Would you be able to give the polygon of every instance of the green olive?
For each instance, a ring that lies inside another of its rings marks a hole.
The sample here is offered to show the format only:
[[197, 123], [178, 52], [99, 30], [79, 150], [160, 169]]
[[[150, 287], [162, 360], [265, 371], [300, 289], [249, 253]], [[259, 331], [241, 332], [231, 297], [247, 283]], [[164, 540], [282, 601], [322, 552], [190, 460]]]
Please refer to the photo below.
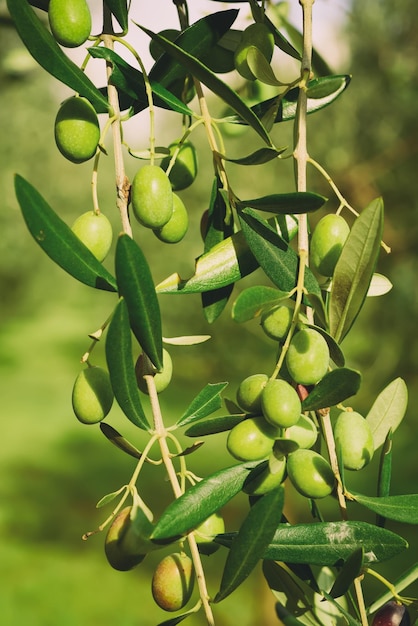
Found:
[[277, 434], [277, 429], [268, 424], [262, 416], [247, 418], [233, 427], [229, 433], [227, 440], [227, 448], [231, 455], [238, 460], [245, 461], [261, 460], [269, 455], [272, 449], [274, 443], [274, 439]]
[[73, 48], [81, 45], [87, 40], [90, 35], [92, 24], [90, 10], [86, 0], [50, 0], [48, 7], [48, 15], [50, 27], [53, 35], [57, 42], [65, 47]]
[[158, 565], [154, 573], [152, 580], [152, 595], [157, 605], [164, 610], [170, 612], [179, 610], [185, 606], [190, 599], [193, 591], [195, 576], [192, 560], [185, 553], [174, 553], [165, 557]]
[[238, 405], [245, 411], [249, 413], [261, 413], [261, 394], [268, 380], [268, 376], [264, 374], [254, 374], [244, 379], [240, 384], [238, 388], [236, 397]]
[[286, 457], [276, 461], [274, 474], [270, 469], [267, 461], [262, 468], [258, 467], [251, 471], [246, 480], [243, 489], [244, 492], [250, 495], [258, 496], [266, 494], [276, 488], [282, 483], [285, 476], [286, 468]]
[[[193, 144], [189, 140], [182, 143], [173, 166], [169, 173], [169, 177], [173, 191], [177, 191], [182, 190], [190, 186], [195, 180], [197, 173], [197, 158], [196, 151]], [[161, 162], [161, 168], [166, 171], [173, 155], [180, 143], [177, 140], [169, 145], [170, 156], [164, 157]]]
[[133, 180], [131, 190], [131, 199], [133, 211], [136, 218], [141, 224], [152, 229], [157, 229], [161, 228], [168, 222], [172, 215], [173, 209], [173, 194], [171, 184], [166, 174], [159, 166], [153, 165], [146, 165], [139, 169]]
[[65, 158], [75, 163], [81, 163], [87, 161], [95, 154], [100, 138], [100, 127], [95, 109], [87, 99], [82, 97], [73, 96], [63, 102], [56, 116], [54, 129], [56, 145]]
[[212, 539], [217, 535], [225, 532], [225, 525], [223, 517], [218, 513], [214, 513], [197, 527], [194, 532], [196, 541], [200, 552], [206, 555], [210, 555], [217, 551], [220, 545], [215, 543]]
[[[154, 380], [157, 393], [160, 393], [167, 388], [171, 381], [173, 371], [173, 367], [171, 357], [169, 353], [166, 349], [163, 349], [163, 368], [161, 372], [156, 372], [154, 375]], [[138, 387], [143, 393], [148, 394], [148, 388], [144, 376], [147, 373], [146, 368], [146, 358], [142, 353], [138, 358], [135, 366], [135, 370]]]
[[326, 341], [322, 335], [316, 330], [309, 328], [305, 328], [296, 332], [291, 341], [286, 356], [286, 364], [288, 372], [295, 382], [304, 385], [316, 384], [327, 373], [329, 365], [329, 349]]
[[371, 461], [374, 453], [374, 447], [373, 436], [368, 422], [362, 415], [354, 411], [341, 412], [336, 421], [334, 427], [334, 439], [341, 449], [344, 467], [350, 470], [360, 470]]
[[301, 403], [298, 395], [296, 391], [286, 380], [277, 379], [269, 381], [265, 386], [261, 395], [261, 404], [262, 412], [266, 420], [274, 426], [281, 428], [286, 428], [296, 424], [300, 417], [301, 411]]
[[262, 314], [261, 319], [261, 326], [266, 335], [271, 338], [278, 341], [284, 341], [290, 328], [293, 316], [293, 309], [291, 306], [284, 304], [280, 304], [269, 309]]
[[121, 571], [128, 571], [140, 563], [145, 558], [145, 554], [133, 554], [123, 549], [121, 542], [130, 524], [130, 515], [132, 507], [128, 506], [119, 512], [112, 522], [107, 533], [105, 541], [105, 554], [110, 565], [115, 569]]
[[91, 366], [81, 371], [77, 377], [74, 384], [72, 394], [72, 404], [74, 412], [79, 421], [85, 424], [94, 424], [99, 422], [104, 419], [109, 412], [112, 406], [114, 397], [109, 375], [107, 371], [97, 366]]
[[287, 470], [289, 478], [296, 490], [306, 497], [315, 499], [325, 497], [331, 494], [334, 489], [335, 483], [335, 478], [330, 465], [327, 460], [318, 453], [314, 451], [300, 448], [288, 456], [287, 465]]
[[177, 243], [183, 239], [188, 229], [189, 220], [187, 210], [182, 200], [177, 194], [173, 193], [173, 212], [168, 222], [164, 226], [159, 229], [155, 229], [154, 232], [158, 239], [166, 243]]
[[235, 51], [234, 56], [235, 67], [241, 76], [248, 80], [255, 80], [256, 76], [252, 72], [249, 67], [247, 60], [248, 51], [250, 47], [256, 47], [267, 60], [269, 63], [272, 57], [274, 48], [274, 38], [273, 34], [268, 27], [263, 23], [253, 23], [244, 30], [240, 41]]
[[72, 225], [72, 230], [77, 236], [99, 261], [103, 261], [106, 257], [110, 249], [113, 235], [112, 226], [107, 217], [102, 213], [97, 214], [93, 211], [89, 211], [79, 216]]
[[312, 447], [316, 441], [318, 436], [317, 428], [313, 421], [308, 416], [301, 414], [298, 421], [293, 425], [286, 429], [284, 437], [297, 443], [299, 447], [307, 449]]
[[332, 276], [337, 262], [341, 254], [342, 249], [349, 234], [350, 230], [348, 224], [342, 216], [333, 214], [329, 214], [322, 218], [316, 225], [312, 235], [310, 247], [310, 258], [312, 267], [318, 271], [318, 273], [324, 276]]

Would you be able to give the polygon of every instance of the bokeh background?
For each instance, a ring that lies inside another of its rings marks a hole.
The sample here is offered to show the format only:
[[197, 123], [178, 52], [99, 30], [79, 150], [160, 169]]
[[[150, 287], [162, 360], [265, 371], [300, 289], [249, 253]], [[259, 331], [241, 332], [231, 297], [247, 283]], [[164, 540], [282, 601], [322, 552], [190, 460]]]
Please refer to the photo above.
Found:
[[[5, 0], [0, 0], [0, 84], [1, 96], [0, 135], [0, 303], [0, 594], [1, 622], [8, 626], [114, 626], [152, 626], [168, 618], [152, 602], [148, 578], [161, 554], [150, 556], [134, 571], [121, 574], [110, 569], [103, 556], [103, 533], [83, 542], [80, 535], [97, 527], [108, 512], [94, 507], [99, 498], [128, 481], [135, 463], [110, 444], [96, 427], [84, 427], [73, 417], [70, 400], [72, 384], [81, 366], [79, 360], [90, 344], [88, 335], [99, 327], [111, 312], [115, 297], [89, 289], [70, 278], [44, 256], [26, 231], [14, 196], [13, 175], [17, 172], [31, 181], [68, 224], [91, 207], [90, 188], [91, 163], [78, 166], [66, 162], [56, 150], [53, 138], [53, 120], [60, 101], [69, 93], [28, 58], [8, 18]], [[350, 366], [361, 370], [365, 378], [354, 408], [366, 414], [377, 394], [398, 375], [407, 381], [410, 398], [407, 416], [394, 438], [393, 493], [417, 492], [416, 430], [417, 418], [414, 400], [418, 390], [418, 344], [416, 337], [418, 302], [418, 210], [416, 196], [418, 129], [417, 103], [418, 84], [418, 19], [414, 0], [368, 0], [315, 0], [315, 45], [335, 72], [353, 74], [351, 86], [335, 105], [309, 118], [309, 151], [330, 173], [349, 201], [359, 210], [380, 194], [386, 206], [385, 241], [393, 248], [389, 257], [382, 252], [378, 270], [388, 276], [395, 286], [386, 297], [369, 299], [344, 348]], [[208, 325], [201, 312], [199, 296], [161, 296], [165, 335], [210, 334], [213, 338], [203, 346], [171, 348], [176, 373], [171, 386], [161, 397], [167, 424], [176, 419], [206, 382], [230, 381], [227, 395], [233, 399], [238, 382], [248, 374], [270, 370], [275, 349], [255, 322], [242, 327], [231, 321], [230, 305], [213, 327]], [[198, 220], [207, 206], [212, 180], [210, 157], [202, 134], [198, 132], [192, 138], [200, 150], [200, 170], [195, 184], [181, 195], [190, 210], [191, 226], [185, 242], [170, 248], [136, 228], [135, 235], [148, 256], [156, 283], [175, 270], [186, 276], [192, 274], [193, 258], [202, 252]], [[235, 594], [215, 608], [220, 626], [274, 625], [273, 598], [261, 577], [253, 574]], [[247, 168], [229, 167], [233, 187], [241, 196], [293, 190], [291, 161], [281, 167]], [[201, 475], [231, 462], [225, 451], [225, 436], [220, 435], [205, 444], [205, 450], [189, 461], [193, 471]], [[162, 473], [146, 466], [139, 483], [141, 493], [158, 515], [170, 495]], [[101, 207], [117, 228], [111, 155], [101, 163], [99, 177]], [[388, 564], [381, 564], [379, 571], [394, 578], [416, 561], [417, 543], [414, 528], [388, 525], [410, 540], [412, 550]], [[145, 148], [148, 140], [148, 119], [144, 112], [131, 123], [126, 137], [135, 150]], [[157, 144], [166, 145], [181, 133], [180, 125], [169, 115], [157, 115]], [[141, 448], [145, 441], [114, 407], [108, 421]], [[377, 461], [362, 475], [350, 476], [350, 487], [374, 494]], [[229, 154], [239, 156], [243, 140], [246, 153], [259, 144], [251, 130], [242, 136], [226, 138]], [[172, 25], [176, 14], [172, 6], [161, 15], [142, 14], [142, 23], [156, 30]], [[309, 172], [309, 188], [330, 197], [329, 211], [338, 207], [327, 182], [314, 171]], [[207, 560], [211, 591], [216, 592], [216, 580], [226, 556], [222, 550]], [[224, 509], [227, 528], [233, 530], [246, 503], [243, 497]], [[291, 126], [285, 124], [273, 130], [276, 145], [291, 145]], [[206, 10], [224, 8], [208, 1], [191, 6], [193, 20]], [[293, 496], [295, 515], [301, 520], [310, 518], [304, 501]], [[296, 25], [300, 23], [299, 2], [290, 0], [290, 14]], [[240, 283], [234, 295], [245, 286], [264, 279], [259, 272]], [[278, 58], [277, 73], [294, 72]], [[384, 590], [372, 582], [367, 599]], [[139, 163], [128, 158], [128, 173], [132, 176]], [[104, 363], [101, 346], [95, 352], [95, 363]], [[190, 626], [204, 623], [202, 616], [189, 619]], [[223, 111], [218, 102], [210, 102], [213, 112]], [[408, 589], [408, 594], [418, 596], [417, 584]], [[330, 515], [338, 515], [331, 504]], [[100, 3], [91, 2], [94, 12]]]

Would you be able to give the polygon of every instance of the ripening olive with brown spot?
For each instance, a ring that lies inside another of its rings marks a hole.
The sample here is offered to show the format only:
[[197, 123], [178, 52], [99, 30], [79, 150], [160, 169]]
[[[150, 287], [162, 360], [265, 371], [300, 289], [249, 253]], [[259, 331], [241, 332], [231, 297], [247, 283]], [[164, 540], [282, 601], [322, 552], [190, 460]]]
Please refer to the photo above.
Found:
[[138, 170], [132, 182], [131, 191], [131, 202], [133, 211], [136, 218], [143, 226], [153, 229], [157, 229], [161, 228], [170, 220], [173, 210], [173, 193], [170, 181], [167, 175], [159, 166], [153, 165], [145, 165]]
[[254, 374], [244, 379], [239, 385], [236, 396], [238, 405], [245, 411], [249, 413], [261, 413], [261, 396], [264, 388], [268, 381], [268, 376], [265, 374]]
[[51, 30], [56, 41], [64, 47], [72, 48], [80, 46], [87, 40], [90, 35], [92, 24], [90, 10], [86, 0], [50, 0], [48, 7], [48, 17]]
[[78, 420], [85, 424], [95, 424], [103, 420], [110, 411], [113, 403], [114, 396], [108, 372], [102, 368], [95, 366], [90, 366], [80, 372], [75, 381], [72, 392], [72, 404], [74, 412]]
[[179, 610], [185, 606], [190, 599], [194, 588], [195, 575], [192, 560], [184, 553], [174, 553], [165, 557], [158, 565], [154, 573], [152, 580], [152, 595], [157, 605], [164, 610], [171, 612]]
[[93, 211], [89, 211], [79, 216], [72, 225], [71, 229], [84, 244], [101, 263], [105, 259], [111, 247], [113, 235], [112, 225], [107, 217], [102, 213], [97, 214]]
[[85, 97], [73, 96], [64, 101], [58, 111], [55, 121], [54, 131], [56, 144], [62, 155], [70, 161], [77, 164], [87, 161], [94, 156], [100, 139], [100, 128], [96, 112], [93, 106]]
[[350, 470], [360, 470], [370, 462], [374, 453], [374, 445], [372, 432], [368, 422], [362, 415], [354, 411], [343, 411], [338, 417], [334, 426], [334, 437], [336, 442], [340, 447], [342, 455], [344, 467]]
[[105, 546], [104, 546], [106, 557], [111, 567], [119, 571], [128, 571], [140, 563], [145, 558], [145, 554], [134, 554], [125, 550], [122, 544], [122, 540], [130, 525], [130, 515], [132, 507], [128, 506], [120, 511], [113, 520], [108, 530], [105, 540]]
[[[173, 366], [171, 357], [169, 353], [166, 349], [163, 349], [163, 360], [162, 358], [163, 367], [161, 372], [156, 372], [153, 376], [157, 393], [160, 393], [167, 388], [171, 381], [173, 370]], [[139, 356], [135, 365], [135, 371], [138, 387], [143, 393], [148, 394], [148, 388], [145, 380], [144, 375], [148, 373], [146, 367], [146, 357], [142, 354]]]
[[312, 450], [304, 449], [300, 448], [288, 456], [287, 465], [287, 470], [289, 478], [296, 490], [304, 496], [313, 499], [326, 497], [331, 494], [334, 489], [335, 483], [335, 478], [330, 465], [327, 460], [318, 453]]

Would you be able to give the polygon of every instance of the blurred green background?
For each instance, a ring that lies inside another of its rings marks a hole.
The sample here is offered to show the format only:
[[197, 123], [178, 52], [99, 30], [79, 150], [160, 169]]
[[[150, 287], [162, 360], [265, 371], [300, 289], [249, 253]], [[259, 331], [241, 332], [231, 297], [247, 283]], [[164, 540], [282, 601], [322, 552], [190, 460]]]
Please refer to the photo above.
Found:
[[[8, 20], [4, 2], [0, 2], [0, 84], [2, 99], [0, 122], [0, 188], [2, 196], [0, 254], [0, 387], [1, 409], [0, 481], [0, 594], [1, 620], [4, 625], [53, 626], [152, 626], [167, 618], [152, 602], [148, 578], [161, 554], [151, 555], [133, 572], [117, 573], [108, 566], [103, 555], [103, 534], [82, 542], [82, 534], [97, 527], [108, 513], [94, 507], [99, 498], [128, 481], [135, 464], [107, 441], [96, 427], [84, 427], [73, 417], [70, 400], [72, 384], [81, 366], [79, 360], [90, 344], [88, 334], [99, 328], [112, 310], [115, 296], [91, 290], [70, 278], [44, 256], [26, 231], [14, 197], [13, 176], [16, 171], [34, 185], [68, 224], [91, 207], [90, 188], [91, 164], [76, 166], [66, 162], [55, 149], [52, 124], [58, 104], [67, 94], [41, 70], [32, 66]], [[386, 210], [385, 240], [392, 248], [391, 256], [382, 253], [378, 269], [395, 283], [389, 295], [369, 300], [344, 348], [349, 366], [362, 369], [364, 380], [355, 408], [366, 413], [380, 389], [400, 375], [409, 387], [410, 401], [407, 415], [394, 440], [393, 493], [417, 492], [415, 396], [418, 390], [418, 344], [416, 334], [418, 303], [418, 216], [416, 196], [418, 125], [416, 110], [418, 18], [413, 0], [398, 0], [395, 9], [389, 0], [341, 2], [346, 21], [340, 35], [342, 49], [350, 51], [333, 62], [334, 47], [327, 60], [335, 72], [354, 74], [348, 91], [334, 106], [316, 114], [309, 122], [310, 154], [326, 168], [352, 204], [360, 209], [379, 194], [384, 198]], [[211, 333], [213, 339], [202, 346], [170, 348], [175, 368], [173, 383], [161, 398], [167, 424], [176, 419], [206, 382], [230, 381], [228, 396], [233, 398], [238, 381], [252, 373], [270, 370], [275, 355], [273, 344], [262, 335], [257, 321], [241, 328], [231, 320], [229, 306], [215, 325], [209, 327], [200, 311], [200, 296], [161, 297], [164, 336]], [[210, 158], [201, 133], [192, 138], [201, 150], [198, 181], [181, 195], [190, 210], [191, 226], [185, 242], [170, 248], [136, 228], [135, 235], [148, 256], [156, 283], [175, 270], [184, 276], [192, 274], [193, 258], [202, 252], [198, 221], [207, 204], [212, 180]], [[275, 625], [272, 596], [261, 578], [254, 575], [233, 595], [216, 608], [219, 626]], [[242, 196], [293, 190], [291, 162], [263, 169], [230, 167], [229, 172], [234, 189]], [[225, 453], [225, 437], [219, 434], [205, 444], [205, 451], [190, 459], [190, 467], [200, 476], [232, 462]], [[158, 515], [170, 493], [161, 471], [146, 466], [140, 480], [139, 490]], [[99, 173], [100, 206], [117, 228], [111, 154], [102, 160]], [[393, 578], [416, 561], [417, 543], [414, 528], [388, 525], [411, 542], [411, 551], [378, 569]], [[108, 421], [139, 447], [146, 441], [114, 407]], [[182, 132], [170, 116], [158, 116], [157, 144], [167, 144]], [[373, 494], [377, 468], [376, 459], [364, 474], [350, 476], [350, 486]], [[147, 114], [141, 115], [128, 135], [136, 150], [147, 145]], [[231, 155], [239, 155], [243, 139], [246, 153], [259, 145], [251, 130], [226, 142]], [[207, 559], [210, 589], [214, 593], [225, 556], [222, 550]], [[309, 188], [330, 197], [330, 211], [338, 206], [328, 185], [315, 171], [309, 171]], [[233, 530], [246, 499], [240, 498], [224, 511], [228, 531]], [[276, 145], [291, 145], [291, 126], [282, 124], [273, 131]], [[305, 503], [294, 495], [292, 502], [297, 518], [309, 517]], [[258, 273], [244, 280], [235, 291], [264, 278]], [[100, 345], [94, 352], [94, 363], [103, 363], [103, 351]], [[383, 589], [373, 583], [367, 593], [369, 600]], [[139, 165], [129, 158], [128, 175]], [[204, 623], [201, 617], [188, 620], [190, 626]], [[408, 589], [408, 595], [418, 595], [417, 585]], [[321, 42], [321, 50], [327, 52], [327, 40]], [[331, 505], [329, 515], [339, 515]]]

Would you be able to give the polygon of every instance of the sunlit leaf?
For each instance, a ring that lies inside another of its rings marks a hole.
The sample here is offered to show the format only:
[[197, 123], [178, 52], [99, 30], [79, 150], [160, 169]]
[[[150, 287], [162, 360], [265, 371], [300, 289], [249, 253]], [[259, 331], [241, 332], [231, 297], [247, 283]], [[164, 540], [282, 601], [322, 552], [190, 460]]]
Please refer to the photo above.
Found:
[[221, 407], [222, 401], [220, 395], [229, 383], [225, 382], [220, 382], [222, 383], [211, 384], [207, 384], [195, 398], [177, 422], [175, 426], [180, 427], [190, 424], [203, 418], [211, 414]]
[[[128, 419], [141, 429], [148, 430], [149, 425], [142, 407], [136, 379], [132, 353], [132, 342], [128, 311], [125, 301], [122, 297], [115, 310], [107, 331], [105, 349], [106, 347], [106, 358], [112, 385], [117, 402]], [[104, 434], [109, 433], [109, 426]]]
[[15, 191], [26, 224], [35, 241], [52, 260], [69, 274], [81, 282], [89, 286], [108, 291], [117, 291], [116, 280], [72, 231], [70, 227], [58, 216], [34, 187], [20, 176], [16, 174], [15, 181]]
[[72, 89], [88, 99], [99, 113], [108, 112], [109, 106], [107, 99], [80, 68], [66, 56], [46, 26], [38, 17], [27, 0], [7, 0], [7, 5], [19, 35], [30, 53], [35, 59], [47, 72]]
[[381, 199], [377, 199], [368, 205], [354, 222], [337, 263], [334, 272], [329, 303], [329, 331], [338, 343], [343, 339], [350, 329], [361, 309], [367, 294], [377, 261], [382, 236], [383, 224], [383, 203]]
[[101, 431], [110, 442], [118, 448], [127, 454], [139, 460], [142, 456], [142, 453], [134, 446], [128, 441], [115, 429], [111, 426], [105, 422], [101, 422], [99, 426]]
[[248, 321], [260, 315], [264, 308], [272, 306], [289, 297], [289, 292], [284, 292], [274, 288], [265, 286], [253, 286], [247, 288], [240, 293], [233, 304], [232, 311], [232, 317], [236, 322], [241, 323]]
[[393, 433], [401, 422], [406, 412], [408, 400], [408, 390], [405, 381], [401, 378], [396, 378], [378, 395], [366, 417], [366, 419], [372, 431], [374, 445], [375, 449], [381, 446], [385, 440], [390, 429]]
[[350, 397], [355, 395], [359, 389], [361, 382], [361, 375], [358, 371], [343, 367], [337, 368], [327, 373], [315, 386], [308, 396], [303, 400], [302, 405], [303, 410], [317, 410], [334, 406]]
[[115, 263], [118, 286], [120, 295], [124, 297], [129, 313], [130, 325], [143, 350], [157, 369], [161, 372], [162, 366], [162, 331], [160, 310], [149, 266], [140, 248], [133, 239], [125, 234], [121, 234], [118, 239], [115, 256]]
[[387, 277], [383, 275], [378, 273], [374, 273], [366, 296], [370, 297], [381, 296], [386, 294], [391, 290], [393, 286], [391, 282]]
[[211, 339], [211, 335], [185, 335], [187, 336], [169, 337], [163, 337], [163, 343], [171, 345], [195, 345], [203, 343]]
[[279, 487], [260, 498], [251, 508], [231, 546], [224, 568], [219, 591], [215, 597], [214, 602], [219, 602], [224, 599], [234, 591], [248, 576], [262, 557], [274, 534], [281, 517], [284, 500], [284, 487]]
[[242, 414], [235, 414], [211, 418], [207, 420], [202, 420], [190, 427], [185, 431], [185, 435], [192, 437], [198, 437], [228, 431], [245, 418], [245, 414], [241, 413]]
[[96, 508], [101, 508], [114, 501], [122, 492], [126, 490], [126, 486], [122, 486], [121, 488], [114, 492], [107, 494], [100, 499], [96, 504]]
[[410, 524], [418, 524], [418, 494], [414, 494], [398, 495], [382, 497], [371, 497], [358, 494], [352, 494], [355, 500], [367, 508], [388, 519]]
[[[390, 495], [390, 491], [392, 470], [392, 432], [390, 429], [381, 450], [380, 456], [377, 485], [377, 497], [385, 497]], [[377, 513], [376, 520], [376, 524], [380, 526], [385, 526], [385, 518]]]

